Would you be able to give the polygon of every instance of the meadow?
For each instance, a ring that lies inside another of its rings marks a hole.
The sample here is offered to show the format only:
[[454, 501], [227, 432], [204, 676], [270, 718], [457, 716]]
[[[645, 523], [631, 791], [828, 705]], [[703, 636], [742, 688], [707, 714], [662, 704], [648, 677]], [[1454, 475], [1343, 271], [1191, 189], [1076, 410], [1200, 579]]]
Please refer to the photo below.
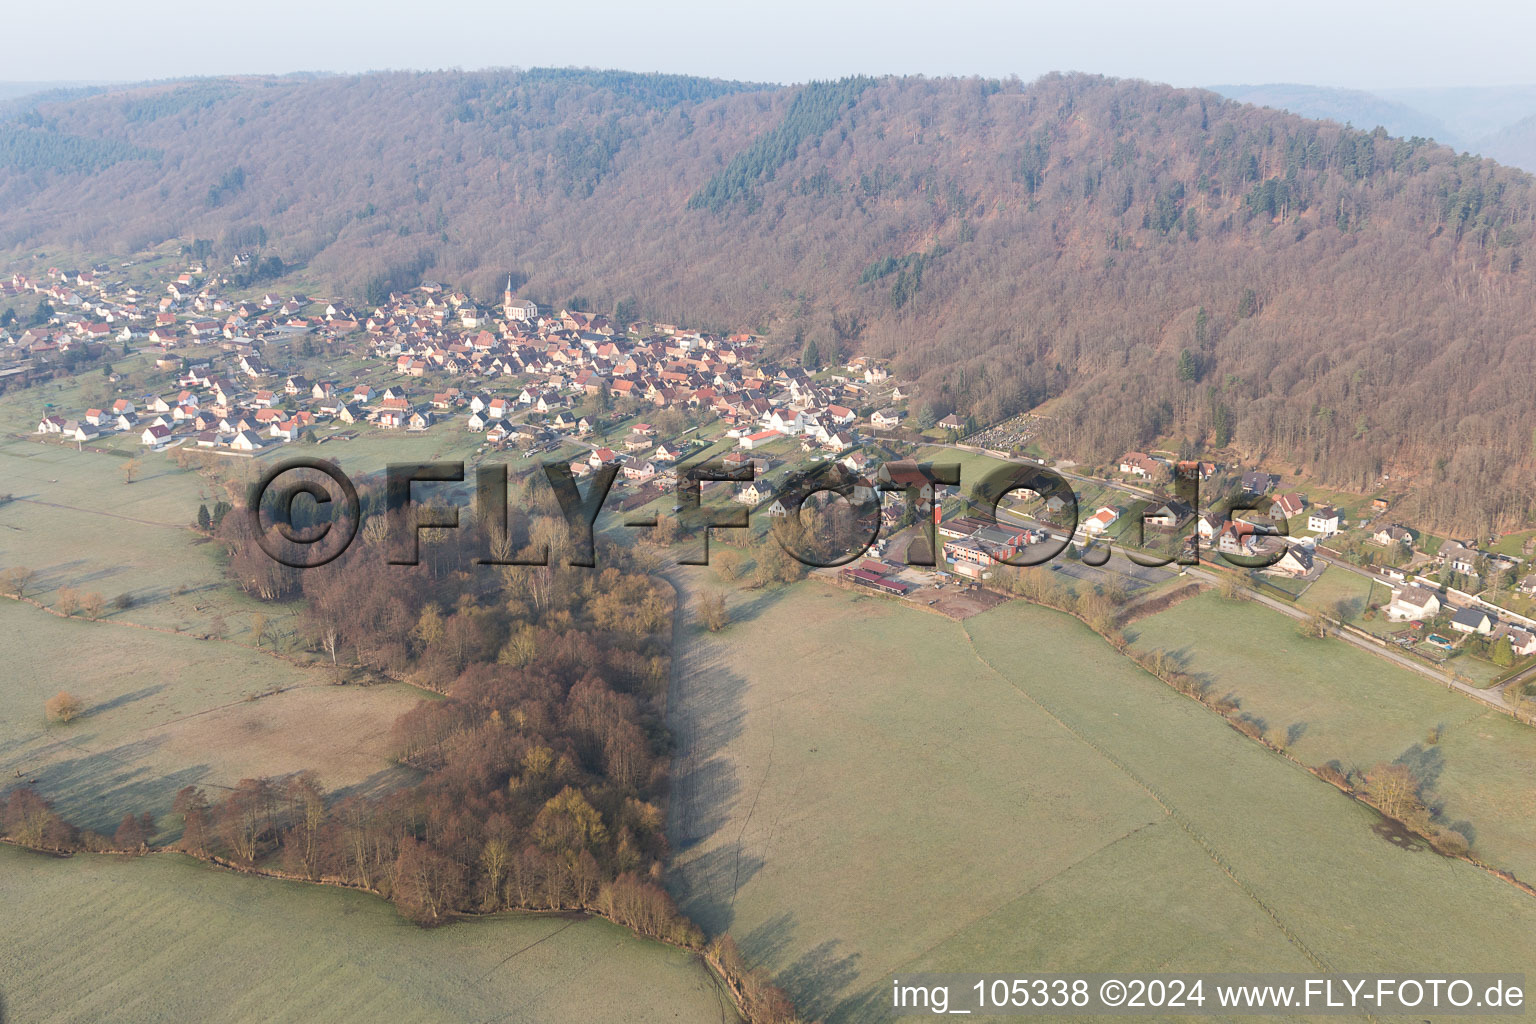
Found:
[[[674, 685], [671, 722], [680, 752], [672, 809], [673, 889], [685, 910], [708, 929], [729, 929], [752, 960], [767, 965], [807, 1013], [832, 1022], [877, 1019], [891, 974], [924, 970], [1384, 970], [1426, 964], [1521, 971], [1536, 968], [1536, 901], [1484, 873], [1382, 836], [1376, 814], [1235, 731], [1216, 715], [1145, 673], [1072, 618], [1014, 601], [959, 623], [878, 597], [862, 597], [809, 580], [775, 592], [739, 591], [730, 596], [737, 621], [720, 634], [690, 633]], [[1185, 643], [1220, 646], [1224, 633], [1201, 623]]]
[[388, 904], [364, 894], [233, 874], [171, 854], [131, 860], [82, 854], [64, 861], [0, 846], [5, 899], [0, 921], [9, 940], [0, 944], [0, 1019], [46, 1024], [97, 1021], [315, 1022], [396, 1022], [485, 1021], [566, 1024], [594, 1021], [717, 1023], [739, 1019], [711, 976], [693, 955], [646, 940], [598, 919], [516, 916], [477, 919], [427, 931], [402, 921]]
[[[411, 775], [390, 762], [389, 731], [394, 719], [421, 699], [419, 691], [403, 685], [333, 687], [325, 670], [300, 668], [267, 655], [228, 644], [80, 619], [64, 620], [13, 600], [0, 600], [0, 650], [6, 699], [0, 707], [0, 781], [36, 780], [38, 789], [73, 823], [110, 834], [125, 811], [167, 814], [176, 790], [191, 783], [215, 789], [231, 786], [241, 778], [315, 770], [329, 788], [387, 786]], [[47, 721], [43, 702], [66, 689], [84, 702], [85, 714], [66, 725]]]
[[1536, 762], [1536, 730], [1371, 654], [1341, 642], [1300, 638], [1291, 621], [1252, 602], [1229, 602], [1209, 592], [1136, 622], [1129, 631], [1135, 647], [1145, 652], [1160, 649], [1176, 656], [1186, 670], [1203, 677], [1216, 692], [1236, 695], [1245, 713], [1263, 722], [1268, 736], [1314, 767], [1336, 760], [1344, 769], [1363, 769], [1402, 757], [1419, 766], [1430, 785], [1428, 791], [1446, 821], [1472, 824], [1474, 853], [1528, 881], [1536, 881], [1536, 778], [1529, 767]]

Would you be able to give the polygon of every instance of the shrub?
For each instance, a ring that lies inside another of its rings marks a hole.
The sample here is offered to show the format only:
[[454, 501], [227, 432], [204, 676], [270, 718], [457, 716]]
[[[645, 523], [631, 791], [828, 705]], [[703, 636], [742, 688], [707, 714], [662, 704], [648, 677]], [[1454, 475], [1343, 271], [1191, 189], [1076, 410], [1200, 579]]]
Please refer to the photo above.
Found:
[[84, 710], [83, 702], [76, 697], [64, 691], [60, 692], [45, 702], [45, 713], [49, 719], [62, 723], [67, 723], [78, 717]]

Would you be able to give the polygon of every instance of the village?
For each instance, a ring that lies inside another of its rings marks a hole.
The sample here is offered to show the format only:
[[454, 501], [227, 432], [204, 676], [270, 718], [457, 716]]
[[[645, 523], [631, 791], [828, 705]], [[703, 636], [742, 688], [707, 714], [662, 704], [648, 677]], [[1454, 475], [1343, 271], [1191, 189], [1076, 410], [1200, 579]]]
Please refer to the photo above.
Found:
[[[859, 356], [824, 370], [766, 358], [764, 339], [748, 333], [716, 334], [665, 323], [616, 323], [606, 314], [542, 307], [507, 288], [498, 307], [486, 308], [461, 291], [429, 281], [368, 308], [273, 290], [245, 300], [226, 293], [228, 277], [199, 263], [173, 260], [160, 287], [116, 281], [110, 267], [14, 275], [0, 282], [0, 300], [37, 300], [41, 322], [0, 326], [0, 384], [12, 389], [138, 352], [152, 358], [158, 386], [137, 393], [108, 369], [117, 396], [99, 406], [57, 410], [46, 404], [32, 431], [37, 440], [151, 454], [189, 450], [233, 458], [258, 458], [295, 443], [342, 444], [365, 431], [462, 435], [481, 456], [500, 451], [564, 460], [577, 478], [616, 466], [624, 509], [668, 499], [682, 466], [702, 457], [722, 458], [727, 468], [753, 467], [753, 480], [731, 486], [731, 499], [774, 519], [791, 513], [778, 491], [792, 468], [836, 461], [846, 472], [855, 504], [879, 495], [884, 537], [863, 557], [837, 571], [845, 584], [934, 605], [933, 587], [980, 592], [1001, 560], [1030, 565], [1032, 551], [1114, 547], [1162, 552], [1163, 571], [1117, 562], [1103, 569], [1083, 557], [1056, 559], [1052, 570], [1141, 589], [1174, 576], [1204, 548], [1221, 568], [1254, 568], [1249, 581], [1262, 592], [1292, 602], [1331, 566], [1380, 581], [1382, 598], [1354, 612], [1355, 624], [1435, 665], [1464, 649], [1503, 667], [1536, 653], [1536, 573], [1528, 573], [1529, 542], [1519, 555], [1434, 537], [1386, 519], [1392, 502], [1380, 496], [1349, 510], [1282, 488], [1279, 474], [1134, 450], [1095, 472], [1069, 472], [1079, 504], [1075, 525], [1065, 521], [1063, 499], [1015, 491], [994, 510], [977, 507], [960, 487], [941, 485], [921, 467], [953, 456], [1041, 464], [1029, 416], [978, 427], [952, 413], [929, 425], [909, 422], [914, 388], [878, 361]], [[932, 518], [940, 555], [932, 569], [907, 565], [907, 546]], [[1185, 500], [1182, 478], [1225, 500]]]

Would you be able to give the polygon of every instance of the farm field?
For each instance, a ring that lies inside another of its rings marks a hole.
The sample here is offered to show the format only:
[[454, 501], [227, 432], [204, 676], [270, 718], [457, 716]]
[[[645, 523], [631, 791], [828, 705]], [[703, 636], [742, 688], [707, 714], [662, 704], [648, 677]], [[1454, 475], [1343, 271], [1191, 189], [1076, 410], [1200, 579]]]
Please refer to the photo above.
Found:
[[63, 861], [0, 846], [0, 875], [6, 882], [0, 929], [12, 937], [24, 930], [28, 941], [0, 943], [0, 1014], [7, 1020], [57, 1024], [105, 1020], [243, 1022], [493, 1021], [560, 1024], [594, 1021], [714, 1022], [738, 1020], [705, 967], [687, 953], [645, 940], [600, 920], [503, 916], [423, 930], [400, 919], [389, 905], [366, 894], [237, 875], [168, 854], [130, 860], [82, 855]]
[[[52, 604], [60, 587], [99, 592], [109, 601], [125, 593], [134, 599], [132, 611], [109, 613], [132, 621], [170, 628], [206, 627], [211, 620], [210, 594], [223, 588], [234, 599], [208, 546], [187, 526], [196, 520], [197, 507], [226, 497], [215, 484], [176, 466], [163, 455], [142, 457], [135, 482], [125, 484], [122, 473], [127, 460], [39, 442], [0, 439], [0, 477], [13, 500], [0, 507], [0, 566], [26, 565], [40, 574], [31, 595]], [[257, 607], [237, 599], [221, 601], [232, 632], [246, 629], [245, 616], [228, 613]]]
[[[1244, 712], [1264, 722], [1267, 734], [1304, 762], [1318, 766], [1336, 760], [1346, 769], [1367, 767], [1404, 756], [1425, 769], [1433, 784], [1431, 793], [1448, 821], [1468, 821], [1475, 831], [1474, 851], [1525, 880], [1536, 879], [1536, 782], [1529, 768], [1536, 759], [1536, 731], [1413, 673], [1342, 642], [1299, 638], [1291, 621], [1254, 603], [1226, 601], [1209, 592], [1136, 622], [1127, 629], [1135, 647], [1143, 651], [1161, 649], [1180, 658], [1186, 670], [1205, 677], [1216, 691], [1237, 695]], [[1431, 730], [1438, 730], [1438, 742], [1429, 743]]]
[[775, 593], [735, 593], [737, 622], [718, 635], [689, 632], [670, 706], [679, 751], [672, 811], [673, 889], [684, 909], [709, 930], [729, 929], [751, 960], [767, 965], [807, 1013], [832, 1022], [876, 1019], [891, 974], [927, 970], [1178, 969], [1371, 970], [1434, 962], [1525, 971], [1536, 965], [1536, 902], [1489, 876], [1378, 836], [1376, 815], [1237, 733], [1216, 716], [1141, 671], [1073, 619], [1015, 601], [958, 623], [892, 602], [804, 582]]
[[[420, 692], [401, 684], [370, 687], [333, 687], [325, 671], [305, 669], [238, 646], [78, 619], [64, 620], [11, 600], [0, 600], [0, 655], [5, 665], [5, 703], [0, 709], [0, 779], [37, 779], [37, 788], [73, 823], [110, 834], [125, 811], [167, 814], [176, 790], [186, 785], [231, 786], [243, 777], [315, 770], [328, 788], [389, 785], [408, 773], [389, 762], [389, 731], [395, 719], [420, 699]], [[49, 724], [43, 714], [43, 703], [62, 688], [83, 700], [87, 713], [67, 725]], [[277, 688], [293, 688], [255, 700], [249, 699]]]

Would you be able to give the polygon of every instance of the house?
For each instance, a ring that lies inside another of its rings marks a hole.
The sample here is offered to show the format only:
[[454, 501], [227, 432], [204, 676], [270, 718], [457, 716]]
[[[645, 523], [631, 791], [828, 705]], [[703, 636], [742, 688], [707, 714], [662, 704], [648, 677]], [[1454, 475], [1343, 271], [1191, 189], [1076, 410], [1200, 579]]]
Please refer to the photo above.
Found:
[[1239, 520], [1225, 521], [1216, 533], [1216, 548], [1223, 555], [1253, 557], [1259, 554], [1257, 539], [1259, 535], [1257, 528], [1252, 524]]
[[486, 429], [487, 421], [479, 412], [472, 412], [468, 418], [467, 424], [469, 432], [478, 433], [482, 432]]
[[1242, 488], [1246, 493], [1257, 496], [1261, 496], [1270, 492], [1278, 481], [1276, 477], [1266, 472], [1255, 470], [1251, 470], [1242, 474], [1241, 481]]
[[765, 510], [768, 516], [775, 518], [782, 518], [787, 517], [789, 510], [781, 498], [775, 498], [775, 500], [769, 504]]
[[1458, 610], [1452, 618], [1450, 624], [1453, 629], [1464, 634], [1477, 635], [1487, 635], [1492, 632], [1493, 622], [1491, 615], [1479, 608], [1467, 607]]
[[1479, 552], [1469, 546], [1453, 540], [1448, 540], [1443, 544], [1438, 553], [1438, 557], [1441, 563], [1456, 572], [1465, 575], [1473, 575], [1475, 562]]
[[937, 426], [941, 429], [949, 431], [962, 431], [965, 427], [965, 421], [952, 412], [937, 422]]
[[871, 417], [871, 424], [876, 429], [893, 429], [899, 425], [903, 414], [895, 408], [887, 408], [875, 412]]
[[1536, 653], [1536, 632], [1519, 627], [1511, 627], [1507, 634], [1510, 640], [1513, 653], [1517, 656], [1523, 657]]
[[250, 431], [238, 431], [230, 441], [229, 446], [232, 450], [251, 452], [257, 451], [264, 447], [264, 443], [259, 436]]
[[643, 483], [653, 478], [656, 474], [657, 468], [654, 462], [648, 460], [642, 463], [626, 465], [622, 471], [625, 478], [632, 481]]
[[1414, 543], [1415, 536], [1411, 530], [1396, 524], [1391, 524], [1380, 528], [1370, 535], [1370, 540], [1377, 545], [1390, 548], [1395, 546], [1410, 547]]
[[846, 451], [854, 446], [857, 442], [856, 438], [850, 431], [844, 430], [828, 433], [821, 443], [823, 447], [838, 453]]
[[1431, 618], [1438, 614], [1442, 605], [1435, 591], [1411, 583], [1393, 592], [1392, 598], [1386, 609], [1390, 621], [1419, 621]]
[[755, 506], [767, 498], [771, 493], [766, 486], [761, 486], [756, 482], [749, 482], [737, 491], [734, 498], [737, 502], [748, 505]]
[[1161, 476], [1164, 470], [1164, 466], [1161, 462], [1142, 452], [1128, 452], [1119, 459], [1118, 468], [1121, 473], [1146, 479], [1151, 479]]
[[1293, 577], [1303, 577], [1311, 573], [1314, 567], [1313, 549], [1303, 545], [1289, 545], [1280, 559], [1272, 565], [1268, 571]]
[[1188, 504], [1175, 499], [1148, 508], [1143, 515], [1143, 523], [1158, 529], [1169, 530], [1175, 529], [1193, 515], [1194, 511]]
[[766, 421], [766, 426], [783, 434], [792, 436], [800, 433], [804, 426], [802, 414], [797, 410], [786, 409], [774, 409]]
[[1111, 507], [1105, 506], [1099, 508], [1083, 524], [1085, 532], [1089, 537], [1096, 537], [1100, 535], [1120, 518], [1120, 511]]
[[64, 417], [60, 416], [50, 416], [40, 420], [35, 432], [39, 434], [54, 434], [61, 433], [64, 427], [66, 421]]
[[877, 477], [880, 482], [889, 484], [904, 491], [916, 490], [916, 503], [919, 509], [926, 508], [935, 496], [935, 483], [923, 466], [910, 459], [905, 459], [883, 463], [877, 472]]
[[1323, 537], [1328, 537], [1340, 532], [1341, 515], [1337, 509], [1330, 505], [1318, 505], [1310, 513], [1308, 519], [1308, 529]]
[[1271, 519], [1288, 519], [1299, 514], [1305, 509], [1306, 503], [1304, 498], [1296, 492], [1288, 492], [1277, 497], [1270, 506], [1269, 513]]
[[169, 426], [160, 425], [146, 427], [141, 436], [141, 444], [148, 446], [155, 446], [165, 443], [170, 437], [172, 432]]

